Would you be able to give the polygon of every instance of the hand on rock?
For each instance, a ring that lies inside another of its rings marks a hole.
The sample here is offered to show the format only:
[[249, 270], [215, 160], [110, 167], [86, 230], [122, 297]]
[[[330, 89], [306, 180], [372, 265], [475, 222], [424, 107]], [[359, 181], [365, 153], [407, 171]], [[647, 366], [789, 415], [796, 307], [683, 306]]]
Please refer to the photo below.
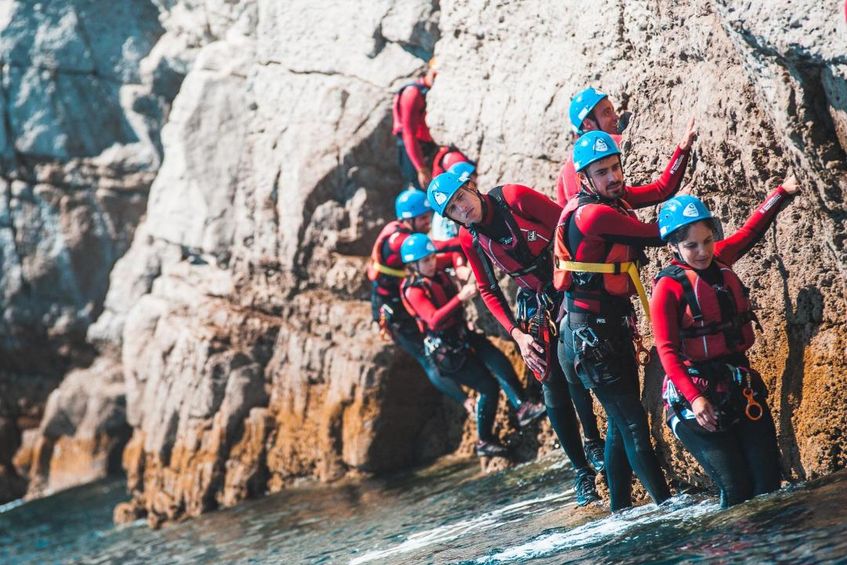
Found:
[[470, 281], [473, 274], [471, 268], [466, 265], [459, 265], [461, 266], [455, 267], [455, 271], [457, 279], [462, 282], [466, 282]]
[[463, 406], [467, 413], [471, 416], [475, 416], [476, 404], [475, 400], [472, 396], [468, 396], [464, 402]]
[[793, 195], [799, 193], [800, 189], [799, 185], [796, 179], [793, 175], [789, 175], [782, 183], [782, 187], [788, 194]]
[[467, 281], [459, 291], [458, 296], [461, 302], [465, 302], [476, 296], [478, 292], [476, 282], [474, 281]]
[[697, 130], [694, 117], [691, 117], [688, 123], [686, 130], [681, 139], [678, 145], [679, 149], [685, 151], [689, 149], [698, 136]]

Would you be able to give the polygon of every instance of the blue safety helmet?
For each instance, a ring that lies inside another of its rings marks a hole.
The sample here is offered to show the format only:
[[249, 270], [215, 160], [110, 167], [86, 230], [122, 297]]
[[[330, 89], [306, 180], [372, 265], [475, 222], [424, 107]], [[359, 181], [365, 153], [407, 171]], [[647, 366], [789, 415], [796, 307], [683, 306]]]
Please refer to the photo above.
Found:
[[569, 108], [569, 116], [572, 126], [574, 132], [579, 135], [583, 135], [582, 125], [584, 120], [601, 100], [608, 97], [606, 94], [599, 92], [592, 87], [587, 87], [576, 95], [571, 101]]
[[660, 236], [663, 241], [667, 241], [671, 234], [680, 228], [701, 221], [715, 218], [699, 198], [689, 195], [679, 195], [670, 199], [664, 204], [659, 212], [658, 221]]
[[612, 137], [603, 131], [593, 130], [582, 135], [577, 141], [573, 150], [573, 157], [574, 167], [577, 172], [584, 170], [592, 163], [612, 155], [621, 155], [621, 153]]
[[470, 178], [470, 174], [466, 172], [459, 176], [449, 172], [444, 172], [435, 177], [430, 183], [427, 190], [427, 196], [430, 204], [437, 213], [444, 215], [444, 211], [452, 198], [455, 194]]
[[448, 168], [448, 172], [460, 177], [461, 178], [466, 175], [466, 181], [475, 172], [476, 168], [474, 164], [470, 162], [466, 161], [462, 161], [454, 164]]
[[403, 242], [400, 248], [400, 254], [402, 262], [406, 264], [414, 262], [436, 253], [436, 249], [433, 243], [427, 235], [420, 233], [414, 233], [407, 237]]
[[395, 200], [395, 206], [396, 218], [400, 220], [411, 219], [432, 211], [429, 203], [424, 192], [413, 188], [409, 188], [398, 195]]

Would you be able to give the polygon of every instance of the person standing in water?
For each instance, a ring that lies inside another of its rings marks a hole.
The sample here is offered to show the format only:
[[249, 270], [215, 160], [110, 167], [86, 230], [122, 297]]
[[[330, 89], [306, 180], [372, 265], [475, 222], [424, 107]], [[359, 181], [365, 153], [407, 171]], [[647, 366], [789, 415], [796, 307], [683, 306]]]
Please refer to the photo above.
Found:
[[514, 409], [518, 426], [524, 429], [546, 413], [543, 404], [526, 401], [513, 368], [506, 356], [482, 335], [469, 329], [464, 317], [464, 305], [477, 294], [475, 281], [468, 281], [459, 290], [447, 273], [439, 267], [434, 243], [424, 234], [416, 233], [408, 237], [401, 246], [401, 257], [409, 273], [402, 283], [401, 296], [406, 309], [415, 319], [424, 338], [424, 344], [427, 356], [438, 369], [442, 376], [479, 392], [476, 410], [478, 440], [475, 453], [480, 456], [505, 456], [508, 450], [492, 434], [500, 388], [504, 391], [510, 406]]
[[[527, 186], [508, 184], [493, 189], [484, 195], [479, 192], [470, 171], [458, 175], [447, 172], [435, 178], [428, 187], [428, 198], [435, 211], [460, 224], [459, 240], [477, 280], [479, 291], [488, 309], [516, 342], [527, 365], [541, 383], [548, 417], [561, 445], [576, 470], [574, 486], [578, 506], [599, 500], [595, 483], [596, 470], [603, 469], [603, 449], [590, 395], [582, 386], [569, 386], [555, 357], [554, 321], [563, 296], [552, 287], [552, 236], [561, 208], [546, 196]], [[518, 303], [519, 320], [514, 316], [494, 273], [494, 264], [519, 285]], [[585, 446], [581, 442], [577, 412], [586, 441]]]
[[567, 202], [555, 232], [555, 287], [565, 292], [567, 312], [560, 324], [559, 359], [568, 381], [592, 390], [608, 415], [608, 426], [604, 457], [612, 512], [631, 506], [631, 476], [633, 470], [656, 504], [668, 498], [670, 493], [651, 443], [646, 414], [640, 400], [638, 365], [633, 342], [636, 337], [637, 323], [630, 297], [638, 294], [646, 311], [647, 299], [639, 278], [639, 264], [644, 261], [643, 247], [662, 245], [657, 224], [640, 222], [632, 209], [658, 204], [669, 197], [679, 188], [696, 131], [692, 120], [677, 147], [667, 169], [656, 182], [642, 186], [628, 186], [625, 181], [620, 152], [610, 135], [601, 131], [589, 131], [577, 141], [572, 158], [581, 183], [580, 192]]
[[753, 323], [757, 321], [748, 297], [748, 291], [732, 268], [763, 236], [778, 214], [799, 192], [795, 177], [789, 177], [769, 195], [735, 234], [722, 240], [719, 222], [697, 197], [682, 194], [668, 201], [659, 212], [660, 234], [673, 255], [672, 263], [656, 277], [650, 304], [655, 342], [665, 373], [663, 392], [668, 424], [676, 436], [694, 456], [718, 488], [722, 508], [780, 488], [779, 456], [774, 422], [766, 401], [767, 391], [759, 373], [751, 368], [746, 352], [754, 343]]

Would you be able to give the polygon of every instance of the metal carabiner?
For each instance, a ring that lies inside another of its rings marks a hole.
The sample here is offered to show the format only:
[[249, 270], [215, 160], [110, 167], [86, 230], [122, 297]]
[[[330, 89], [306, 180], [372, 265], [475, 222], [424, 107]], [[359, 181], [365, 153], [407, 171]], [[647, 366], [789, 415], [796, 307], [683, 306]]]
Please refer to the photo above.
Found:
[[593, 329], [589, 326], [584, 326], [579, 328], [575, 329], [573, 333], [583, 341], [583, 343], [589, 347], [594, 347], [599, 343], [599, 339]]
[[747, 405], [745, 408], [745, 413], [748, 419], [752, 421], [758, 421], [763, 417], [764, 411], [763, 407], [755, 399], [753, 389], [749, 387], [744, 388], [742, 392], [747, 401]]
[[636, 357], [638, 362], [642, 367], [646, 367], [650, 362], [652, 357], [650, 351], [643, 345], [643, 341], [642, 336], [638, 335], [635, 340], [636, 350]]

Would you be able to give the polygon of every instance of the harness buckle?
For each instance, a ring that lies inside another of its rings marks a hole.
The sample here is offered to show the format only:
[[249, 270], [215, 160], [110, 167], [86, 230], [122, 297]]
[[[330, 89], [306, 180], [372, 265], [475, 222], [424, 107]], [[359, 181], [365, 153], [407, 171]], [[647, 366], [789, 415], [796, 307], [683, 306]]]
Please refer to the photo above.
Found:
[[587, 347], [596, 347], [599, 343], [599, 339], [593, 329], [589, 326], [584, 326], [574, 330], [574, 335], [580, 338], [583, 344], [583, 349]]

